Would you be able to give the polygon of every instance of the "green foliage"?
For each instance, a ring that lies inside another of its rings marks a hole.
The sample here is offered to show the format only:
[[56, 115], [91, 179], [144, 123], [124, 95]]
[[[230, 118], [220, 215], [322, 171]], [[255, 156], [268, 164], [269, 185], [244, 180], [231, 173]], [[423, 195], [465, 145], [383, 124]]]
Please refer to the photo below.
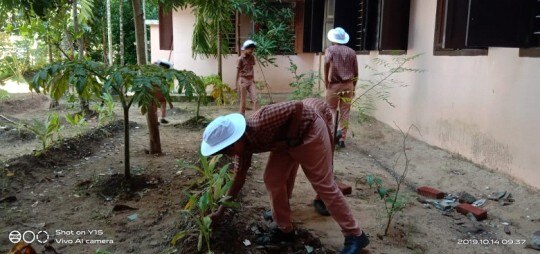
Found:
[[314, 91], [314, 87], [316, 82], [320, 80], [320, 76], [316, 72], [312, 71], [306, 73], [298, 74], [297, 66], [289, 56], [290, 65], [289, 70], [293, 75], [295, 81], [288, 85], [296, 89], [289, 95], [289, 99], [295, 100], [309, 98], [314, 98], [319, 97], [319, 91]]
[[[184, 8], [191, 6], [195, 19], [194, 30], [192, 40], [192, 49], [193, 57], [200, 55], [207, 57], [212, 56], [216, 57], [220, 54], [226, 54], [230, 53], [226, 43], [231, 39], [229, 36], [234, 36], [234, 25], [230, 17], [232, 13], [234, 13], [233, 5], [231, 0], [177, 0], [172, 3], [173, 6]], [[221, 52], [218, 52], [218, 42], [221, 41]]]
[[251, 39], [257, 42], [257, 46], [256, 53], [257, 59], [261, 65], [266, 66], [270, 64], [275, 66], [275, 59], [274, 55], [283, 54], [290, 54], [294, 53], [294, 37], [293, 16], [294, 14], [291, 3], [279, 2], [274, 2], [263, 0], [232, 0], [235, 9], [251, 17], [255, 24], [258, 24], [258, 29], [255, 33], [251, 35]]
[[79, 97], [86, 100], [91, 99], [92, 95], [100, 94], [102, 86], [102, 82], [100, 78], [106, 77], [106, 66], [103, 65], [97, 62], [83, 60], [79, 61], [74, 61], [58, 62], [47, 66], [37, 72], [29, 87], [39, 93], [43, 90], [45, 93], [49, 93], [53, 99], [58, 100], [66, 93], [67, 93], [70, 86], [74, 87]]
[[224, 83], [217, 75], [207, 76], [202, 78], [203, 81], [206, 87], [210, 85], [213, 87], [211, 94], [213, 98], [217, 105], [222, 105], [226, 104], [233, 105], [236, 101], [238, 96], [235, 90], [231, 88], [228, 84]]
[[0, 89], [0, 101], [6, 100], [10, 98], [10, 96], [8, 92], [6, 90]]
[[183, 238], [194, 231], [198, 232], [198, 250], [201, 251], [203, 243], [206, 245], [207, 253], [211, 253], [210, 238], [212, 231], [210, 215], [218, 210], [219, 206], [238, 207], [239, 204], [230, 201], [230, 196], [226, 196], [228, 191], [232, 185], [232, 181], [231, 176], [228, 170], [229, 164], [224, 165], [220, 168], [216, 167], [222, 155], [213, 156], [209, 161], [207, 157], [200, 155], [200, 166], [190, 165], [181, 162], [181, 167], [187, 167], [199, 173], [199, 178], [196, 179], [192, 187], [196, 186], [200, 189], [191, 193], [185, 193], [188, 197], [188, 201], [184, 208], [184, 213], [187, 213], [190, 218], [195, 221], [198, 229], [190, 229], [181, 231], [176, 234], [171, 241], [172, 245], [176, 245], [177, 241]]
[[360, 113], [360, 121], [369, 119], [368, 115], [371, 115], [376, 108], [375, 105], [378, 100], [382, 100], [392, 107], [396, 107], [389, 99], [391, 90], [395, 88], [408, 86], [401, 81], [393, 76], [403, 73], [420, 73], [424, 70], [406, 67], [406, 65], [420, 56], [420, 54], [409, 56], [401, 56], [399, 55], [393, 56], [388, 60], [381, 58], [377, 58], [373, 59], [373, 64], [364, 66], [366, 70], [372, 73], [370, 77], [366, 79], [359, 79], [357, 85], [357, 93], [358, 95], [350, 102], [357, 107]]
[[42, 150], [45, 150], [50, 144], [54, 138], [54, 135], [58, 133], [63, 127], [59, 124], [59, 117], [57, 113], [53, 113], [49, 114], [46, 120], [42, 121], [35, 119], [31, 122], [22, 124], [22, 128], [23, 127], [27, 129], [38, 137], [42, 145]]
[[109, 93], [103, 93], [101, 97], [102, 101], [101, 100], [101, 104], [96, 104], [93, 106], [93, 110], [98, 114], [98, 126], [102, 126], [103, 125], [107, 122], [115, 119], [114, 108], [114, 100], [111, 94]]
[[[366, 175], [366, 181], [371, 190], [374, 186], [379, 196], [380, 200], [384, 203], [387, 220], [387, 224], [390, 225], [392, 219], [395, 214], [399, 212], [403, 211], [407, 204], [407, 200], [405, 196], [398, 194], [399, 189], [396, 190], [385, 187], [381, 178], [370, 175]], [[385, 231], [384, 235], [387, 235], [388, 230], [388, 225]]]
[[87, 125], [88, 124], [86, 120], [82, 114], [75, 114], [71, 115], [67, 114], [65, 116], [66, 121], [71, 125], [77, 128], [79, 135], [81, 134], [84, 129]]

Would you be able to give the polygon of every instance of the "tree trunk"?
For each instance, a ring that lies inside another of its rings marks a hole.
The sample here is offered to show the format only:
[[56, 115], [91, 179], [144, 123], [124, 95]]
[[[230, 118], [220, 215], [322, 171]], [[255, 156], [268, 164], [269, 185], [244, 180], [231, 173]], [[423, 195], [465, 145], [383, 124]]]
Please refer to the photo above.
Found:
[[112, 0], [108, 0], [106, 1], [107, 23], [107, 27], [108, 47], [108, 62], [111, 67], [114, 63], [113, 57], [112, 42], [112, 32], [111, 13], [111, 5], [110, 1]]
[[[102, 58], [103, 63], [108, 64], [106, 65], [110, 64], [108, 62], [107, 52], [108, 48], [107, 41], [107, 35], [106, 28], [102, 26], [102, 43], [103, 47]], [[101, 20], [102, 24], [105, 23], [105, 19], [103, 16]]]
[[[136, 36], [136, 41], [137, 63], [140, 65], [145, 65], [146, 63], [145, 40], [144, 17], [141, 4], [141, 0], [132, 0], [133, 11], [134, 15], [134, 20]], [[161, 148], [159, 130], [157, 119], [157, 113], [151, 104], [147, 113], [147, 123], [149, 131], [150, 149], [150, 154], [161, 153]]]
[[146, 65], [145, 55], [144, 34], [144, 18], [142, 9], [141, 0], [132, 0], [134, 20], [136, 39], [136, 43], [137, 63], [140, 65]]
[[153, 103], [149, 108], [149, 109], [147, 113], [147, 122], [148, 126], [149, 138], [150, 154], [158, 154], [162, 153], [160, 139], [160, 134], [158, 124], [158, 117], [156, 112], [157, 110], [157, 106]]
[[[84, 49], [84, 45], [83, 38], [79, 33], [79, 26], [78, 17], [77, 4], [78, 4], [77, 0], [73, 0], [73, 7], [72, 11], [73, 19], [74, 34], [77, 36], [78, 48], [78, 60], [83, 60]], [[91, 110], [90, 110], [88, 101], [82, 98], [80, 98], [80, 103], [81, 111], [85, 116], [91, 114]]]
[[221, 25], [219, 21], [218, 20], [217, 33], [217, 49], [218, 71], [218, 75], [221, 81], [223, 79], [222, 72], [222, 44], [221, 39], [222, 41], [221, 34]]
[[[147, 35], [147, 31], [146, 26], [143, 25], [144, 34], [144, 52], [145, 62], [148, 62], [148, 48]], [[144, 25], [144, 21], [146, 18], [146, 1], [144, 0], [142, 0], [142, 5], [143, 19], [143, 23]]]
[[124, 39], [123, 20], [123, 1], [125, 0], [119, 0], [119, 32], [120, 40], [119, 44], [120, 48], [120, 65], [123, 66], [124, 66]]
[[[48, 56], [49, 64], [52, 64], [54, 60], [53, 59], [52, 46], [49, 38], [47, 36], [47, 42]], [[57, 108], [59, 105], [59, 101], [51, 97], [51, 101], [49, 107], [49, 109]]]
[[130, 133], [129, 120], [129, 107], [128, 109], [126, 105], [123, 106], [124, 122], [124, 167], [125, 165], [124, 171], [126, 180], [131, 178], [130, 167], [130, 153], [129, 155], [130, 147], [130, 136], [129, 131]]

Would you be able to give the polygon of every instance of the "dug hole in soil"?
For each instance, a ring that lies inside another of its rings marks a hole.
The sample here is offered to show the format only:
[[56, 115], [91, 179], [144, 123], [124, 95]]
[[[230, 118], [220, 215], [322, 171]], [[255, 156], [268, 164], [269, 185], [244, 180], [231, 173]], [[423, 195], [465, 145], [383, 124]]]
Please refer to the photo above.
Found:
[[[170, 124], [159, 125], [163, 154], [158, 156], [144, 153], [149, 143], [145, 117], [133, 108], [129, 119], [135, 123], [131, 128], [131, 160], [133, 180], [126, 181], [123, 176], [123, 128], [115, 122], [114, 127], [91, 130], [81, 137], [69, 138], [76, 135], [73, 130], [66, 129], [64, 139], [39, 156], [29, 155], [40, 144], [34, 139], [26, 140], [0, 135], [0, 157], [1, 162], [0, 188], [0, 253], [7, 253], [12, 245], [8, 238], [11, 231], [47, 231], [54, 242], [50, 245], [60, 253], [94, 253], [98, 250], [110, 253], [195, 253], [197, 248], [197, 234], [188, 236], [172, 246], [170, 242], [174, 235], [192, 224], [181, 213], [185, 203], [184, 192], [196, 176], [196, 172], [180, 167], [178, 161], [194, 164], [198, 161], [198, 150], [204, 125], [182, 125], [194, 116], [194, 104], [174, 103], [175, 109], [167, 111]], [[400, 172], [399, 166], [392, 170], [395, 160], [402, 152], [400, 134], [387, 126], [374, 120], [363, 124], [353, 124], [346, 148], [337, 150], [335, 158], [335, 174], [340, 182], [353, 186], [353, 193], [347, 197], [350, 206], [362, 229], [369, 234], [371, 243], [363, 253], [539, 253], [525, 246], [531, 242], [531, 235], [540, 228], [540, 205], [538, 191], [515, 181], [503, 174], [479, 167], [455, 155], [413, 139], [407, 141], [407, 151], [411, 160], [406, 186], [401, 190], [408, 200], [404, 211], [396, 215], [387, 237], [379, 238], [386, 224], [384, 206], [374, 189], [370, 188], [364, 179], [368, 174], [380, 177], [386, 187], [396, 188], [391, 172]], [[224, 222], [214, 229], [211, 246], [216, 253], [337, 253], [343, 244], [343, 237], [337, 224], [329, 217], [318, 216], [311, 204], [315, 194], [306, 178], [300, 170], [290, 204], [298, 236], [296, 243], [286, 248], [257, 248], [257, 236], [268, 231], [271, 224], [262, 219], [261, 213], [270, 207], [263, 182], [263, 170], [268, 154], [254, 155], [252, 168], [240, 196], [241, 208], [227, 210]], [[512, 193], [515, 202], [504, 206], [494, 201], [488, 201], [483, 208], [488, 211], [488, 219], [478, 222], [454, 211], [444, 214], [432, 206], [419, 203], [413, 187], [428, 185], [449, 193], [467, 192], [478, 198], [485, 198], [491, 193], [505, 190]], [[0, 113], [15, 119], [43, 118], [48, 112], [48, 101], [38, 95], [17, 96], [17, 106], [12, 102], [0, 102]], [[201, 107], [201, 114], [208, 119], [235, 111], [237, 107]], [[470, 244], [474, 240], [526, 240], [525, 244]], [[39, 254], [45, 246], [33, 243]], [[70, 243], [78, 239], [89, 240], [89, 243]], [[243, 243], [247, 239], [252, 243], [249, 247]], [[510, 234], [505, 233], [505, 225], [510, 230]], [[65, 108], [56, 111], [64, 114]], [[75, 232], [87, 232], [81, 236]], [[26, 103], [35, 103], [29, 108]], [[118, 106], [117, 115], [121, 114]]]

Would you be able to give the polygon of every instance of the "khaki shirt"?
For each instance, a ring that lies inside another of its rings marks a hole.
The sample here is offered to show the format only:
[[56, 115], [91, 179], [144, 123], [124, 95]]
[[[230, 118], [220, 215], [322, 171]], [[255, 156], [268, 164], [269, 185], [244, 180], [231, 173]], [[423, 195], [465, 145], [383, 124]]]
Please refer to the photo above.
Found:
[[239, 58], [238, 61], [237, 67], [239, 71], [239, 76], [241, 77], [248, 78], [252, 78], [254, 75], [254, 71], [255, 59], [253, 55], [242, 54]]

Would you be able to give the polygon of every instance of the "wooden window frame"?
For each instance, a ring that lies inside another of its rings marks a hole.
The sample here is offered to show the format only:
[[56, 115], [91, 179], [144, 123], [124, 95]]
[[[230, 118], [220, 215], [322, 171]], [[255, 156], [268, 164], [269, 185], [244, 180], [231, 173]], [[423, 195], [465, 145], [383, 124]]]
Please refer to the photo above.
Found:
[[451, 48], [443, 48], [443, 38], [445, 30], [444, 29], [445, 21], [443, 21], [445, 10], [446, 12], [446, 0], [437, 0], [436, 15], [435, 25], [434, 38], [433, 55], [436, 56], [488, 56], [488, 48], [480, 49], [475, 49], [465, 48], [461, 49]]
[[158, 11], [158, 16], [159, 24], [158, 22], [159, 36], [159, 42], [160, 50], [173, 50], [174, 41], [173, 22], [173, 14], [172, 10], [165, 11], [164, 6], [160, 4]]
[[532, 48], [520, 48], [519, 51], [519, 57], [540, 57], [540, 47], [536, 47]]

